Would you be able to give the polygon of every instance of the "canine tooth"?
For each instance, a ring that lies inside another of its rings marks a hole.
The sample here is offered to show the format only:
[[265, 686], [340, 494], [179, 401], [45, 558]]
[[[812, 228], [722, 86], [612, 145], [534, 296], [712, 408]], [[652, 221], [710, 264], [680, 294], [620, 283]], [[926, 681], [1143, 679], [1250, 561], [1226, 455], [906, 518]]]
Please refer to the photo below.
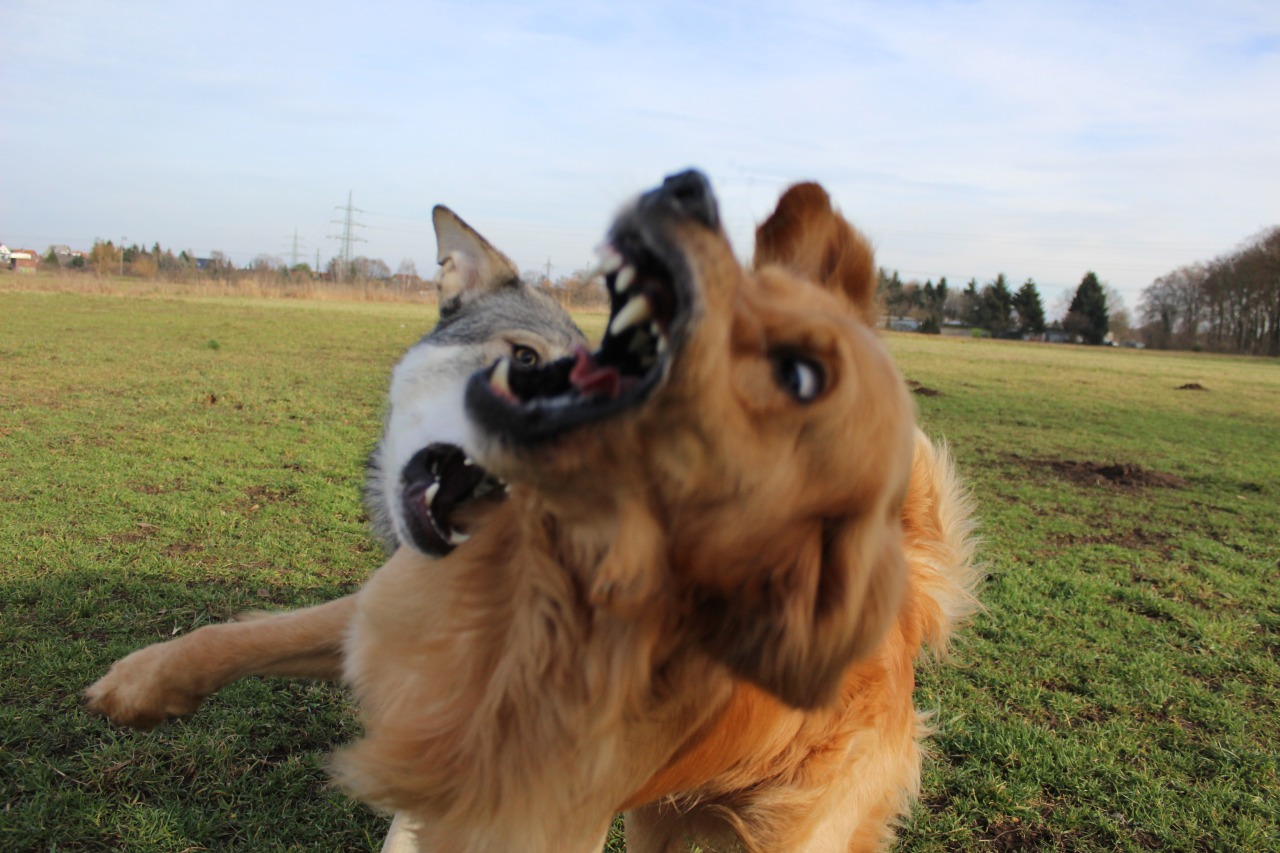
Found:
[[647, 298], [639, 296], [633, 298], [619, 310], [609, 325], [608, 333], [615, 336], [628, 328], [652, 317], [652, 309]]
[[490, 381], [491, 387], [504, 396], [510, 397], [513, 396], [509, 384], [509, 375], [510, 363], [505, 357], [498, 362], [493, 371]]
[[449, 538], [449, 543], [453, 545], [461, 545], [467, 541], [472, 537], [468, 534], [465, 534], [458, 531], [453, 531]]
[[616, 294], [621, 294], [626, 292], [636, 280], [636, 267], [628, 265], [618, 271], [614, 284], [614, 290]]
[[605, 244], [598, 251], [599, 259], [599, 263], [597, 268], [601, 274], [607, 275], [616, 271], [622, 267], [624, 260], [620, 253], [609, 244]]
[[470, 457], [464, 456], [463, 463], [464, 466], [474, 466], [474, 461]]
[[659, 356], [665, 353], [668, 347], [668, 342], [667, 337], [659, 332], [656, 336], [657, 337], [656, 346], [656, 351]]
[[424, 496], [424, 501], [427, 506], [430, 506], [433, 502], [434, 498], [439, 491], [441, 485], [437, 482], [433, 482], [426, 490]]

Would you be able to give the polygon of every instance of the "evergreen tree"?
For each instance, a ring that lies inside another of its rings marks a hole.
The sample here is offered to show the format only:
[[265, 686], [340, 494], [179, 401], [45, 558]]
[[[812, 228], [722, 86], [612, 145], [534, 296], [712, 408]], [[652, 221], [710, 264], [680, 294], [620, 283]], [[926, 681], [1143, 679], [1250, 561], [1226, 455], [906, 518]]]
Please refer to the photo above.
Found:
[[1074, 296], [1070, 305], [1064, 327], [1073, 333], [1080, 335], [1087, 344], [1101, 344], [1107, 335], [1109, 326], [1109, 317], [1104, 290], [1095, 273], [1091, 271], [1085, 275]]
[[983, 327], [983, 318], [982, 301], [977, 291], [976, 279], [971, 278], [961, 296], [961, 321], [970, 326]]
[[1013, 296], [1008, 287], [1004, 274], [1000, 273], [992, 283], [983, 288], [980, 295], [980, 325], [994, 337], [1007, 337], [1014, 327], [1013, 318]]
[[1029, 278], [1014, 296], [1014, 308], [1018, 317], [1019, 330], [1023, 335], [1032, 334], [1042, 334], [1045, 330], [1045, 319], [1043, 305], [1036, 286], [1033, 280]]

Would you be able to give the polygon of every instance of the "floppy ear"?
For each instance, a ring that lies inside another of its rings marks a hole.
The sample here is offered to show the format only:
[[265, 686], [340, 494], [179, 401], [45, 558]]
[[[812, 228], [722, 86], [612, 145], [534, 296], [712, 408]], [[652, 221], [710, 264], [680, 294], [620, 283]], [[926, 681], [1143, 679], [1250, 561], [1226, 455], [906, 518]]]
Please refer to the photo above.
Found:
[[437, 277], [441, 317], [453, 314], [464, 303], [478, 296], [519, 285], [519, 275], [513, 263], [447, 207], [437, 205], [433, 210], [433, 220], [438, 246], [437, 260], [441, 267]]
[[873, 652], [899, 613], [906, 580], [900, 525], [877, 512], [859, 519], [829, 519], [817, 525], [794, 552], [794, 562], [787, 563], [757, 595], [746, 596], [739, 592], [700, 594], [695, 616], [703, 635], [703, 647], [736, 675], [754, 683], [791, 706], [813, 710], [835, 699], [845, 670], [852, 662]]
[[773, 214], [757, 228], [754, 264], [755, 269], [768, 265], [779, 265], [803, 278], [844, 294], [866, 324], [874, 326], [877, 318], [873, 303], [876, 284], [873, 253], [868, 243], [832, 206], [829, 196], [819, 184], [809, 182], [792, 186], [782, 196]]

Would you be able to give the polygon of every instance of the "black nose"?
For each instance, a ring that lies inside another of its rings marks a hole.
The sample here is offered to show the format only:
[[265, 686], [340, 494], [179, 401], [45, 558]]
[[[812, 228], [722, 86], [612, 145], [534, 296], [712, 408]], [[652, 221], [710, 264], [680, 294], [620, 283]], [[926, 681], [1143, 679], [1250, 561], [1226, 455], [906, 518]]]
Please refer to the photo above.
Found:
[[712, 229], [719, 229], [718, 205], [709, 181], [704, 174], [696, 170], [689, 170], [666, 177], [661, 187], [651, 191], [642, 200], [642, 204], [662, 208], [674, 213], [691, 218]]

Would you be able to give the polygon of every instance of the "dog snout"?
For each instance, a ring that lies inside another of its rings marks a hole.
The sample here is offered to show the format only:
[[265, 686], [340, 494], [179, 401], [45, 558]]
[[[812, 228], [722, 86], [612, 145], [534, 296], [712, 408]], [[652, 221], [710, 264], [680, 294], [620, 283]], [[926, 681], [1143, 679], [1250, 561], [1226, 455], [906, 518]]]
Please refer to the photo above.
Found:
[[641, 204], [691, 218], [715, 231], [720, 227], [717, 202], [709, 180], [702, 172], [691, 169], [665, 178], [662, 185], [645, 196]]

